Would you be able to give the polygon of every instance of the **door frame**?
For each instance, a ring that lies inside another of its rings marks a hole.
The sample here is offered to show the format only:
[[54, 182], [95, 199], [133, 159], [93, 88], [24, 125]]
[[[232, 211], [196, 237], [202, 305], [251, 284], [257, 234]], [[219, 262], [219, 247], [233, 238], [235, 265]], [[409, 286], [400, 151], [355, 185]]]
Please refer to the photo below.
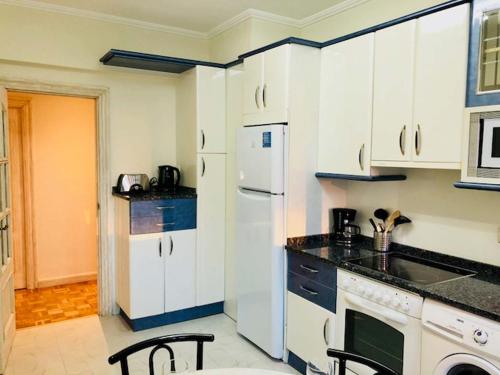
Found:
[[[23, 162], [22, 160], [23, 180], [24, 180], [23, 193], [24, 208], [23, 213], [24, 217], [23, 221], [24, 227], [24, 238], [25, 280], [27, 289], [33, 289], [37, 287], [36, 278], [36, 255], [35, 228], [33, 224], [34, 213], [33, 208], [32, 161], [31, 134], [31, 99], [21, 97], [8, 100], [8, 107], [18, 109], [22, 112], [21, 127], [22, 148]], [[14, 257], [17, 255], [14, 253]]]
[[98, 293], [98, 314], [102, 316], [112, 315], [118, 311], [115, 302], [114, 262], [112, 236], [112, 229], [113, 222], [110, 213], [111, 199], [110, 166], [109, 134], [110, 122], [109, 99], [109, 88], [101, 86], [57, 83], [44, 81], [19, 79], [11, 79], [0, 76], [0, 86], [4, 86], [7, 90], [13, 92], [18, 91], [27, 93], [59, 95], [91, 98], [96, 100], [97, 168], [97, 189], [98, 253], [98, 267], [97, 271]]

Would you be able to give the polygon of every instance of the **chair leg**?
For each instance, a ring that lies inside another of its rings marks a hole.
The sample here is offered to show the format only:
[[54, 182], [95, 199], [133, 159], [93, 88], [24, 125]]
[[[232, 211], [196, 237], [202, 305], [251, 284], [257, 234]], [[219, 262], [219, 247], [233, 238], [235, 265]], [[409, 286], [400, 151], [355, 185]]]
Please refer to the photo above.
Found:
[[121, 371], [122, 375], [129, 375], [129, 372], [127, 358], [125, 358], [120, 361]]
[[202, 370], [203, 368], [203, 342], [199, 341], [197, 343], [197, 355], [196, 366], [196, 370]]

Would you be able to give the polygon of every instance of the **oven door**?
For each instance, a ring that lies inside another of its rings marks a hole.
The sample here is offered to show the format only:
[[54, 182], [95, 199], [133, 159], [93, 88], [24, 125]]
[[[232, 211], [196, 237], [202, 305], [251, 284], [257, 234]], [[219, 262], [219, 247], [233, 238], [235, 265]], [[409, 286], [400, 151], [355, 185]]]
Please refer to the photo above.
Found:
[[[420, 369], [421, 320], [388, 308], [348, 292], [338, 289], [337, 300], [337, 327], [335, 341], [336, 348], [375, 360], [405, 375], [420, 375]], [[347, 366], [351, 373], [362, 375], [370, 375], [375, 373], [365, 366], [348, 362]]]

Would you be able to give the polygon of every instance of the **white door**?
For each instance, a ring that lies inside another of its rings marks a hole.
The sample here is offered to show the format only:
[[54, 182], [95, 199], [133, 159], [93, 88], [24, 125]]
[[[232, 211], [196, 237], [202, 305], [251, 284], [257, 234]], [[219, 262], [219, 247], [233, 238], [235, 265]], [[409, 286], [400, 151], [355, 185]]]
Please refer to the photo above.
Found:
[[328, 348], [333, 348], [334, 344], [335, 314], [293, 293], [287, 292], [287, 348], [306, 362], [310, 362], [325, 373], [329, 373], [331, 359], [327, 357], [326, 352]]
[[245, 124], [250, 125], [258, 124], [258, 118], [263, 109], [262, 95], [263, 91], [263, 68], [264, 54], [261, 53], [244, 59], [243, 96], [243, 119]]
[[191, 230], [187, 230], [167, 232], [163, 233], [163, 241], [165, 253], [165, 312], [174, 311], [194, 307], [196, 303], [196, 287], [195, 283], [196, 261], [196, 229]]
[[196, 91], [197, 99], [197, 118], [198, 138], [198, 152], [209, 153], [226, 153], [225, 100], [225, 70], [218, 68], [202, 66], [196, 67], [197, 79], [197, 87]]
[[14, 264], [12, 254], [12, 240], [10, 206], [9, 171], [8, 123], [8, 115], [7, 92], [3, 87], [0, 88], [1, 123], [0, 134], [0, 254], [1, 257], [0, 270], [0, 371], [3, 373], [6, 367], [15, 334], [15, 308], [14, 285]]
[[465, 4], [420, 18], [417, 22], [415, 78], [414, 125], [413, 138], [414, 151], [413, 160], [423, 162], [460, 163], [463, 114], [465, 106], [465, 99], [468, 40], [469, 4]]
[[373, 33], [327, 47], [322, 50], [321, 77], [318, 172], [357, 175], [370, 175], [371, 138], [373, 83], [373, 63], [374, 37]]
[[167, 250], [162, 243], [162, 233], [151, 234], [135, 235], [130, 237], [129, 271], [130, 279], [130, 311], [125, 311], [131, 319], [157, 315], [164, 313], [164, 298], [165, 272], [164, 257]]
[[375, 32], [374, 88], [372, 151], [372, 160], [391, 161], [403, 161], [410, 160], [411, 154], [413, 95], [413, 83], [416, 19]]
[[288, 92], [289, 61], [290, 49], [290, 45], [286, 44], [269, 50], [264, 53], [264, 82], [262, 92], [263, 115], [260, 124], [267, 124], [272, 123], [287, 122]]
[[199, 306], [224, 301], [225, 219], [225, 173], [226, 156], [221, 154], [198, 154], [197, 213], [197, 298], [196, 305]]
[[275, 358], [282, 358], [283, 350], [284, 258], [284, 196], [238, 189], [237, 193], [236, 223], [237, 285], [237, 299], [238, 303], [237, 318], [237, 331]]

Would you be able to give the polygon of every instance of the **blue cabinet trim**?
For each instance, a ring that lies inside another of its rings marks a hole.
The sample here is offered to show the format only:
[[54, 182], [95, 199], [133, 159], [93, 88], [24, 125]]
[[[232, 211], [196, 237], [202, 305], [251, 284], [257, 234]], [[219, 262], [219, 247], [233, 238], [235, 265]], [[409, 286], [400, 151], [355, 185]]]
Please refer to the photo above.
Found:
[[293, 293], [331, 312], [336, 313], [336, 289], [332, 289], [311, 280], [307, 278], [292, 272], [288, 272], [288, 291]]
[[321, 172], [317, 172], [315, 175], [317, 178], [332, 179], [352, 180], [357, 181], [366, 181], [370, 182], [385, 181], [402, 181], [408, 178], [404, 175], [389, 175], [367, 176], [363, 176], [344, 174], [325, 173]]
[[307, 367], [307, 363], [294, 353], [290, 351], [289, 350], [288, 360], [288, 364], [300, 373], [304, 375], [306, 374]]
[[211, 304], [185, 309], [153, 316], [135, 319], [130, 319], [123, 310], [120, 309], [120, 314], [133, 331], [138, 331], [157, 327], [161, 326], [204, 317], [217, 314], [223, 313], [224, 301]]
[[454, 182], [454, 187], [462, 189], [482, 190], [485, 191], [496, 191], [500, 192], [500, 184], [492, 184], [480, 183], [460, 182], [456, 182], [455, 184]]

